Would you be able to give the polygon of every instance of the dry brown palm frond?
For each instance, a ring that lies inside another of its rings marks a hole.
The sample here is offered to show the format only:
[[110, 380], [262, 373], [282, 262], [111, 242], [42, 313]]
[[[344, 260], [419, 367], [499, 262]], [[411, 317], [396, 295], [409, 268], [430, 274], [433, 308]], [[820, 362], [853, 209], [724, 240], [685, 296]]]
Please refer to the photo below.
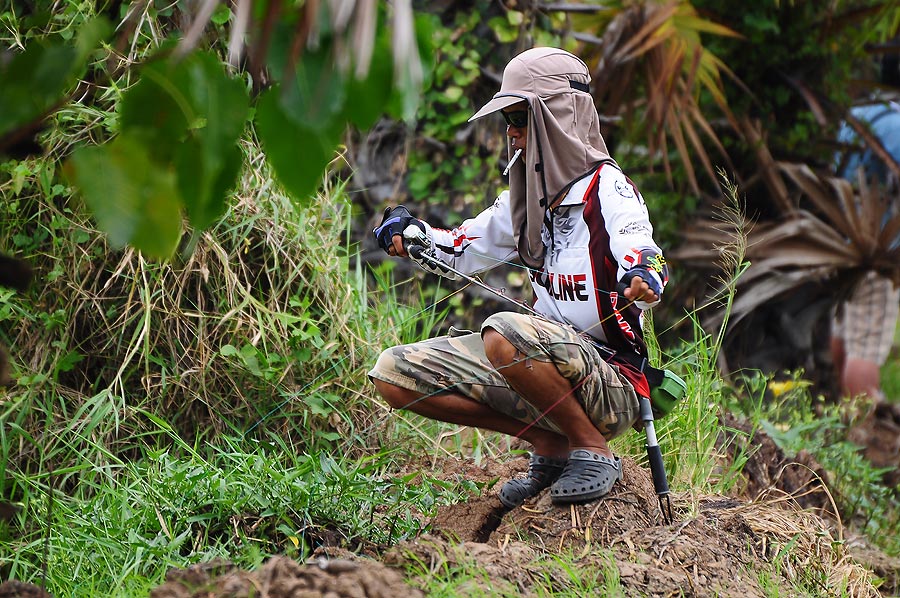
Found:
[[[804, 198], [810, 201], [814, 210], [822, 215], [823, 219], [816, 218], [821, 233], [812, 239], [819, 241], [829, 234], [834, 238], [844, 237], [847, 250], [854, 256], [851, 267], [874, 270], [896, 279], [900, 265], [900, 240], [897, 235], [899, 226], [896, 201], [890, 199], [883, 185], [867, 181], [860, 170], [858, 176], [856, 190], [847, 180], [831, 176], [820, 176], [804, 165], [780, 163], [779, 167], [802, 192]], [[833, 250], [838, 253], [837, 243], [833, 241]]]
[[885, 148], [880, 139], [871, 132], [866, 124], [854, 117], [852, 113], [848, 111], [844, 117], [847, 123], [863, 141], [868, 149], [872, 151], [877, 158], [891, 171], [894, 177], [900, 178], [900, 164], [890, 152]]
[[645, 121], [648, 148], [651, 154], [660, 157], [669, 182], [673, 185], [672, 166], [668, 154], [670, 144], [674, 146], [686, 171], [688, 180], [695, 193], [699, 194], [698, 174], [694, 169], [700, 167], [713, 181], [718, 179], [707, 148], [710, 144], [728, 165], [729, 158], [708, 118], [698, 109], [697, 100], [701, 90], [711, 95], [728, 121], [736, 125], [725, 100], [721, 80], [723, 74], [735, 79], [730, 70], [701, 44], [700, 33], [735, 36], [733, 31], [699, 17], [688, 2], [673, 1], [667, 3], [645, 2], [631, 3], [618, 10], [610, 9], [576, 21], [575, 28], [604, 32], [599, 46], [587, 44], [580, 53], [592, 64], [594, 93], [604, 113], [621, 115], [636, 122], [639, 113]]
[[[779, 163], [778, 167], [800, 195], [789, 203], [804, 202], [808, 209], [798, 207], [788, 210], [780, 220], [759, 224], [749, 233], [747, 255], [750, 265], [738, 281], [738, 291], [729, 322], [732, 327], [757, 309], [776, 299], [801, 290], [831, 300], [821, 305], [826, 306], [845, 297], [866, 272], [873, 270], [900, 282], [900, 214], [895, 213], [882, 187], [861, 180], [857, 190], [846, 180], [817, 174], [806, 165]], [[686, 234], [687, 243], [673, 254], [680, 261], [694, 265], [709, 263], [710, 250], [726, 241], [732, 232], [707, 219]], [[708, 323], [713, 328], [722, 321], [724, 314], [717, 314]], [[789, 187], [779, 174], [774, 173], [787, 195]]]
[[752, 119], [748, 116], [743, 116], [738, 120], [736, 129], [754, 150], [758, 164], [757, 172], [768, 192], [770, 200], [782, 213], [789, 213], [794, 207], [783, 179], [779, 176], [777, 164], [769, 149], [764, 136], [765, 134], [762, 124], [758, 120]]

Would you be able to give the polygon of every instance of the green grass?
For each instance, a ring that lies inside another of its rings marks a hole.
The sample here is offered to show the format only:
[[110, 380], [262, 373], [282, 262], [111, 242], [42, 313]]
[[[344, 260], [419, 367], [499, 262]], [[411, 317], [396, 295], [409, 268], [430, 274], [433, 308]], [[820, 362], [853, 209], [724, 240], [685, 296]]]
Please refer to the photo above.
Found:
[[69, 465], [40, 475], [12, 474], [11, 479], [23, 508], [17, 521], [0, 525], [0, 541], [4, 547], [0, 561], [4, 577], [36, 582], [41, 574], [41, 563], [47, 562], [47, 586], [53, 594], [70, 596], [139, 595], [150, 585], [161, 583], [167, 568], [224, 557], [242, 566], [254, 568], [269, 554], [285, 554], [302, 559], [327, 538], [331, 546], [337, 536], [346, 547], [388, 545], [419, 535], [438, 506], [461, 500], [482, 489], [471, 482], [450, 483], [421, 475], [393, 476], [409, 456], [398, 450], [379, 451], [360, 459], [343, 458], [333, 453], [302, 454], [279, 437], [263, 443], [224, 437], [217, 445], [199, 449], [183, 443], [166, 423], [151, 417], [157, 426], [155, 438], [172, 442], [168, 448], [149, 449], [137, 460], [118, 459], [99, 446], [87, 442]]
[[[574, 554], [565, 551], [559, 554], [537, 555], [532, 562], [528, 563], [529, 577], [528, 595], [538, 598], [579, 598], [587, 596], [621, 597], [625, 595], [620, 582], [618, 571], [612, 552], [604, 549], [595, 548], [588, 554]], [[519, 580], [507, 578], [504, 574], [518, 571], [518, 566], [489, 575], [475, 559], [466, 554], [462, 546], [449, 546], [437, 561], [424, 562], [414, 554], [408, 553], [407, 575], [431, 598], [453, 598], [457, 596], [513, 598], [523, 595]]]
[[881, 386], [887, 401], [894, 403], [900, 403], [900, 320], [898, 320], [894, 336], [893, 348], [881, 370], [880, 374]]
[[762, 430], [780, 446], [788, 456], [797, 454], [801, 450], [809, 452], [828, 474], [829, 489], [836, 500], [847, 525], [858, 533], [864, 534], [872, 543], [891, 555], [900, 555], [900, 509], [896, 501], [896, 489], [889, 488], [882, 481], [882, 470], [873, 466], [862, 454], [861, 448], [848, 440], [848, 428], [852, 423], [850, 403], [834, 404], [810, 393], [810, 384], [804, 381], [800, 371], [793, 375], [793, 384], [786, 392], [776, 395], [766, 388], [771, 377], [758, 373], [746, 378], [742, 392], [734, 395], [730, 410], [743, 414], [752, 424]]

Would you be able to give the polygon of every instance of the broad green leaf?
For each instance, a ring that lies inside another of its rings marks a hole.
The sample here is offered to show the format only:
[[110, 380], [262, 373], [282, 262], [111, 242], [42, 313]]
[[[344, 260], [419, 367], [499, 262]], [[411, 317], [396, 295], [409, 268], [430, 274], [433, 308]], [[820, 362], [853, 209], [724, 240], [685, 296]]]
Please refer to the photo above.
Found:
[[198, 229], [204, 229], [225, 212], [228, 193], [236, 184], [242, 163], [242, 154], [237, 143], [245, 127], [249, 106], [249, 98], [242, 82], [228, 77], [219, 61], [211, 54], [196, 54], [178, 71], [177, 84], [191, 90], [189, 99], [195, 112], [201, 119], [189, 130], [186, 142], [179, 147], [176, 155], [179, 189], [192, 225]]
[[0, 135], [25, 125], [39, 118], [65, 99], [65, 95], [83, 72], [90, 54], [111, 29], [107, 19], [99, 17], [86, 22], [80, 29], [74, 44], [59, 38], [53, 39], [31, 40], [24, 51], [14, 55], [7, 65], [0, 64]]
[[68, 45], [32, 41], [24, 52], [13, 56], [12, 60], [4, 67], [0, 66], [0, 135], [40, 118], [56, 103], [62, 98], [75, 65], [76, 54], [75, 49]]
[[241, 166], [241, 153], [237, 144], [246, 122], [249, 105], [246, 89], [241, 81], [229, 77], [216, 57], [206, 52], [197, 52], [180, 61], [167, 60], [152, 64], [144, 69], [141, 81], [131, 88], [123, 99], [121, 122], [123, 132], [142, 140], [152, 149], [153, 158], [161, 163], [174, 163], [179, 191], [192, 225], [199, 230], [205, 229], [225, 211], [228, 193], [237, 180]]
[[93, 52], [98, 49], [101, 41], [107, 38], [113, 29], [111, 23], [104, 17], [100, 16], [91, 19], [79, 27], [75, 42], [76, 58], [76, 63], [79, 68], [86, 66], [88, 59]]
[[[188, 90], [188, 98], [196, 114], [205, 120], [204, 128], [209, 137], [208, 141], [209, 145], [219, 145], [223, 143], [236, 143], [244, 129], [247, 117], [249, 101], [244, 83], [239, 79], [229, 77], [220, 61], [212, 54], [205, 52], [196, 52], [182, 62], [176, 72], [176, 83]], [[212, 148], [207, 147], [205, 151], [209, 152]], [[196, 122], [191, 125], [197, 126]]]
[[[515, 41], [519, 34], [518, 27], [507, 17], [498, 16], [493, 18], [488, 21], [488, 26], [494, 33], [498, 41], [502, 43], [509, 43]], [[516, 11], [510, 11], [506, 14], [511, 14]]]
[[227, 210], [229, 193], [238, 180], [242, 164], [243, 154], [237, 145], [222, 147], [214, 156], [205, 156], [198, 141], [191, 139], [182, 144], [175, 160], [178, 188], [192, 226], [198, 230], [203, 230], [209, 226]]
[[182, 215], [173, 173], [167, 168], [161, 167], [151, 160], [146, 150], [139, 142], [122, 134], [106, 145], [79, 148], [65, 165], [65, 174], [80, 191], [101, 229], [107, 233], [113, 246], [120, 247], [129, 244], [150, 256], [164, 259], [171, 256], [180, 240], [182, 229]]
[[301, 205], [308, 205], [321, 181], [324, 170], [334, 156], [339, 140], [339, 135], [327, 136], [320, 131], [292, 120], [283, 110], [279, 99], [280, 87], [274, 87], [264, 93], [258, 103], [255, 116], [256, 129], [265, 148], [267, 157], [278, 178], [285, 187]]
[[140, 80], [125, 92], [119, 106], [119, 119], [121, 130], [142, 141], [149, 150], [154, 159], [163, 162], [170, 160], [178, 147], [184, 140], [188, 127], [197, 121], [197, 116], [188, 96], [189, 90], [179, 87], [173, 75], [174, 67], [169, 61], [162, 61], [148, 64], [140, 71]]
[[220, 4], [216, 9], [213, 14], [211, 18], [212, 22], [219, 25], [223, 25], [228, 22], [231, 17], [231, 10], [224, 4]]
[[317, 394], [310, 394], [306, 396], [305, 402], [313, 414], [326, 417], [333, 412], [333, 408], [325, 401], [323, 397]]
[[345, 123], [342, 116], [346, 95], [345, 78], [333, 62], [330, 44], [323, 44], [316, 52], [306, 52], [302, 55], [290, 80], [281, 82], [279, 100], [284, 113], [299, 125], [327, 133], [334, 130], [343, 131]]

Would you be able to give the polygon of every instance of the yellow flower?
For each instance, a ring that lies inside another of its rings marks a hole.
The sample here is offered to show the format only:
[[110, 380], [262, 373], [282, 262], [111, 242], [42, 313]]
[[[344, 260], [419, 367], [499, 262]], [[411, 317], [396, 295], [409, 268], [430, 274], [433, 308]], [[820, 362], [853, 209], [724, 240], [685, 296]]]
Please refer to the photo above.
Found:
[[793, 380], [777, 381], [773, 380], [768, 383], [768, 389], [772, 392], [775, 397], [779, 397], [793, 389], [797, 386], [796, 382]]

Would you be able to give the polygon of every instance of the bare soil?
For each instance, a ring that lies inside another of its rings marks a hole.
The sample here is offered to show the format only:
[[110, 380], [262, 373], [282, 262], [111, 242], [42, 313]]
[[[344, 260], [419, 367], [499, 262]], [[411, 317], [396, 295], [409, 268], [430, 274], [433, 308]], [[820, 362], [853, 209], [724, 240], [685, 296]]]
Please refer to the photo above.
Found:
[[850, 430], [848, 436], [849, 440], [863, 447], [864, 456], [875, 466], [888, 469], [883, 475], [884, 483], [890, 487], [897, 487], [900, 483], [900, 404], [879, 403], [872, 406]]
[[[248, 597], [420, 597], [426, 584], [424, 571], [441, 572], [472, 564], [487, 574], [473, 577], [457, 588], [459, 595], [534, 595], [537, 580], [546, 585], [548, 579], [561, 589], [569, 587], [571, 576], [551, 555], [566, 554], [580, 569], [618, 577], [618, 586], [625, 596], [709, 596], [749, 598], [791, 594], [790, 580], [820, 569], [837, 584], [849, 584], [855, 596], [888, 596], [897, 594], [899, 562], [860, 542], [852, 554], [835, 541], [826, 473], [806, 454], [790, 460], [760, 431], [740, 446], [734, 439], [722, 438], [724, 460], [755, 448], [743, 471], [748, 474], [735, 496], [671, 495], [675, 521], [665, 522], [649, 471], [628, 458], [623, 460], [624, 478], [605, 499], [582, 505], [556, 507], [546, 491], [518, 509], [506, 510], [495, 494], [502, 483], [528, 467], [524, 456], [502, 464], [490, 460], [482, 464], [452, 459], [409, 467], [450, 481], [462, 477], [477, 482], [498, 481], [485, 495], [439, 509], [426, 534], [383, 551], [360, 556], [344, 549], [323, 547], [305, 564], [275, 557], [256, 572], [194, 569], [171, 572], [167, 583], [153, 590], [151, 598]], [[731, 419], [724, 428], [746, 429], [744, 425]], [[876, 574], [885, 580], [877, 590], [873, 582]], [[786, 559], [784, 548], [791, 544], [794, 556]]]
[[[487, 574], [473, 577], [457, 588], [458, 595], [509, 595], [534, 596], [537, 583], [572, 590], [571, 576], [553, 555], [566, 554], [565, 560], [576, 562], [580, 572], [595, 572], [626, 596], [710, 596], [742, 598], [795, 595], [790, 582], [806, 575], [828, 580], [821, 594], [826, 597], [843, 584], [852, 596], [893, 596], [900, 593], [900, 560], [889, 557], [858, 539], [839, 538], [824, 471], [806, 454], [789, 459], [760, 431], [742, 444], [731, 436], [720, 439], [724, 461], [754, 449], [744, 469], [746, 476], [733, 496], [670, 495], [675, 520], [665, 522], [648, 469], [627, 458], [623, 459], [624, 478], [605, 499], [582, 505], [556, 507], [546, 491], [516, 510], [505, 510], [496, 495], [501, 484], [528, 467], [524, 456], [505, 463], [489, 461], [480, 464], [454, 459], [418, 463], [409, 467], [452, 482], [462, 477], [477, 482], [497, 482], [482, 496], [441, 508], [423, 536], [382, 550], [371, 549], [362, 554], [323, 545], [303, 564], [286, 557], [273, 557], [255, 571], [240, 570], [224, 560], [169, 571], [165, 583], [151, 591], [150, 598], [423, 598], [428, 576], [466, 565], [477, 566]], [[0, 598], [47, 596], [37, 588], [11, 582], [0, 584]], [[723, 428], [745, 429], [743, 423], [730, 419]]]

